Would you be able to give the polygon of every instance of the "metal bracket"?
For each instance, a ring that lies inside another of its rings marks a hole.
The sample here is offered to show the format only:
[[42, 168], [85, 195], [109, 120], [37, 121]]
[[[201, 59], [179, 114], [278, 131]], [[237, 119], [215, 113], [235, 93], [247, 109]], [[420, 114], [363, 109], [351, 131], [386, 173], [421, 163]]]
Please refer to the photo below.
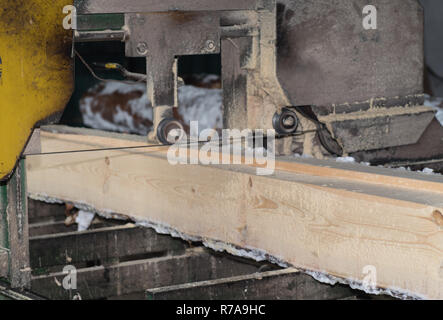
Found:
[[[126, 42], [126, 57], [145, 57], [147, 66], [147, 87], [154, 110], [154, 127], [150, 138], [154, 139], [159, 125], [164, 119], [172, 118], [172, 108], [178, 106], [177, 77], [177, 56], [200, 54], [215, 54], [220, 52], [220, 18], [218, 12], [191, 13], [187, 12], [167, 12], [163, 13], [131, 13], [125, 14], [125, 23], [129, 36]], [[161, 137], [156, 137], [161, 141]]]

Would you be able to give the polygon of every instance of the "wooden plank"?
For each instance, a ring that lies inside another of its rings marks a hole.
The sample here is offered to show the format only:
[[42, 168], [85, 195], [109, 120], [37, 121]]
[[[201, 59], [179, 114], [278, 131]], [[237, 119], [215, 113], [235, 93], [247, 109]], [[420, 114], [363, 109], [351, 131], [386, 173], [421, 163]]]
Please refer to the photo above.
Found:
[[[377, 287], [425, 298], [443, 298], [443, 198], [441, 192], [443, 177], [328, 162], [322, 165], [313, 160], [285, 159], [276, 161], [276, 173], [271, 176], [256, 176], [254, 166], [225, 166], [171, 165], [165, 159], [165, 147], [145, 149], [119, 150], [32, 157], [27, 160], [30, 194], [35, 198], [51, 197], [83, 205], [106, 216], [112, 213], [125, 215], [165, 232], [178, 232], [182, 236], [201, 240], [218, 249], [226, 249], [235, 254], [246, 254], [240, 248], [256, 249], [259, 257], [275, 258], [301, 269], [325, 273], [346, 281], [363, 284], [368, 266], [376, 267]], [[69, 133], [57, 133], [42, 131], [42, 152], [141, 145], [140, 138], [85, 130], [56, 128]], [[413, 181], [420, 189], [412, 189]], [[365, 178], [354, 179], [353, 175]], [[371, 175], [376, 182], [370, 182]], [[431, 186], [437, 186], [433, 192]]]
[[348, 287], [343, 285], [337, 285], [333, 286], [319, 283], [309, 276], [295, 269], [284, 269], [279, 270], [220, 279], [191, 283], [147, 290], [147, 298], [151, 300], [310, 300], [314, 299], [323, 300], [341, 299], [355, 294], [355, 292]]
[[185, 242], [166, 235], [159, 235], [153, 229], [141, 227], [136, 227], [133, 225], [124, 225], [126, 226], [111, 227], [80, 232], [72, 232], [61, 234], [38, 236], [30, 238], [30, 246], [31, 268], [41, 268], [51, 266], [71, 264], [77, 264], [82, 262], [99, 261], [105, 262], [111, 260], [128, 258], [132, 256], [161, 252], [180, 253], [184, 252], [186, 246]]
[[114, 296], [119, 296], [139, 292], [143, 292], [147, 289], [151, 288], [218, 278], [251, 273], [258, 270], [257, 265], [241, 263], [226, 256], [214, 255], [204, 248], [194, 248], [189, 250], [183, 255], [133, 261], [126, 262], [106, 267], [102, 266], [81, 269], [77, 269], [77, 290], [70, 292], [66, 290], [60, 285], [66, 275], [61, 272], [48, 275], [32, 277], [32, 291], [51, 299], [68, 299], [78, 292], [83, 299], [99, 299]]
[[[443, 184], [441, 175], [428, 175], [402, 170], [393, 170], [389, 168], [375, 167], [352, 163], [344, 163], [312, 158], [299, 158], [295, 161], [293, 156], [288, 156], [284, 157], [279, 157], [275, 164], [275, 170], [282, 172], [287, 172], [301, 174], [307, 174], [313, 176], [327, 178], [342, 179], [354, 182], [362, 182], [376, 185], [377, 186], [391, 186], [397, 188], [402, 188], [443, 193]], [[139, 136], [109, 133], [96, 130], [74, 128], [63, 126], [46, 126], [44, 135], [47, 146], [47, 152], [56, 151], [77, 150], [94, 149], [98, 147], [130, 147], [146, 145], [145, 139]], [[158, 153], [166, 155], [168, 149], [163, 147], [154, 147], [156, 148], [141, 149], [141, 152]], [[59, 142], [52, 146], [49, 142], [52, 136]], [[67, 144], [63, 147], [59, 144], [64, 140]], [[136, 150], [132, 150], [129, 154], [135, 153], [141, 154]], [[92, 139], [88, 141], [85, 136], [89, 137]], [[245, 162], [244, 156], [241, 162]], [[259, 166], [255, 164], [251, 166]]]

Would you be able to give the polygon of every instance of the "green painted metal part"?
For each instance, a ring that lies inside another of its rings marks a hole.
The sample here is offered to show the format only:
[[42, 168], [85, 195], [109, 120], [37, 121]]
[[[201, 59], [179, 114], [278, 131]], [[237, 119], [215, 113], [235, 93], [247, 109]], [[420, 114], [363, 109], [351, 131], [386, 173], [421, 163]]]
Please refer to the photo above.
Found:
[[88, 31], [114, 30], [120, 30], [124, 25], [124, 14], [96, 14], [92, 15], [77, 15], [77, 30]]
[[[4, 251], [8, 251], [10, 247], [9, 242], [9, 233], [8, 229], [7, 210], [8, 201], [7, 192], [7, 185], [5, 181], [0, 184], [0, 250]], [[0, 278], [7, 274], [9, 275], [10, 263], [9, 261], [7, 268], [9, 270], [0, 270]], [[6, 267], [2, 264], [0, 264], [0, 268]]]
[[0, 274], [7, 275], [6, 281], [10, 284], [12, 288], [28, 288], [30, 284], [29, 251], [29, 247], [28, 222], [25, 161], [21, 159], [14, 173], [9, 180], [0, 184], [0, 248], [9, 253], [7, 270], [2, 269]]
[[7, 224], [7, 190], [7, 184], [5, 183], [1, 183], [0, 186], [0, 247], [9, 249], [9, 238]]

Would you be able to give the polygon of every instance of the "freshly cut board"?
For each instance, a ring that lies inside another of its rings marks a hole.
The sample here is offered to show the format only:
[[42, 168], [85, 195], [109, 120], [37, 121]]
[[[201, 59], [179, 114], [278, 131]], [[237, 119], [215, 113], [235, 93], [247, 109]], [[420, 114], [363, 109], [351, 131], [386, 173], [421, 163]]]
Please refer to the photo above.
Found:
[[[443, 176], [430, 175], [311, 159], [277, 158], [275, 174], [268, 176], [257, 176], [254, 165], [172, 165], [166, 160], [166, 147], [156, 147], [143, 149], [111, 150], [31, 156], [27, 158], [28, 189], [31, 197], [39, 200], [70, 202], [105, 216], [128, 216], [140, 223], [154, 228], [159, 232], [194, 240], [201, 240], [212, 248], [258, 259], [264, 259], [302, 269], [321, 281], [346, 283], [369, 292], [385, 292], [406, 297], [443, 299]], [[145, 144], [143, 137], [56, 126], [41, 129], [41, 149], [44, 153], [66, 151], [137, 146]]]

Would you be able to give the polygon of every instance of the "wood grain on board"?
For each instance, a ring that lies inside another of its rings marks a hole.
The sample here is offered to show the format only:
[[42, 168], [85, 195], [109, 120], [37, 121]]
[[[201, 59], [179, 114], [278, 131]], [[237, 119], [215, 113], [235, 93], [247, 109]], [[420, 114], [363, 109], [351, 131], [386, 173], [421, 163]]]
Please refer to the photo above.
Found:
[[[92, 208], [102, 214], [120, 214], [195, 238], [204, 240], [219, 248], [227, 249], [235, 254], [242, 254], [241, 248], [252, 250], [256, 254], [263, 253], [295, 267], [358, 283], [366, 283], [368, 270], [376, 270], [376, 283], [378, 287], [422, 298], [443, 299], [443, 177], [326, 161], [290, 158], [277, 159], [275, 173], [270, 176], [256, 176], [256, 167], [247, 165], [235, 166], [172, 165], [167, 162], [165, 146], [145, 149], [114, 150], [33, 156], [27, 158], [28, 191], [33, 198], [67, 201]], [[91, 130], [49, 126], [41, 131], [42, 152], [49, 152], [144, 145], [143, 138], [120, 134], [109, 134]]]

